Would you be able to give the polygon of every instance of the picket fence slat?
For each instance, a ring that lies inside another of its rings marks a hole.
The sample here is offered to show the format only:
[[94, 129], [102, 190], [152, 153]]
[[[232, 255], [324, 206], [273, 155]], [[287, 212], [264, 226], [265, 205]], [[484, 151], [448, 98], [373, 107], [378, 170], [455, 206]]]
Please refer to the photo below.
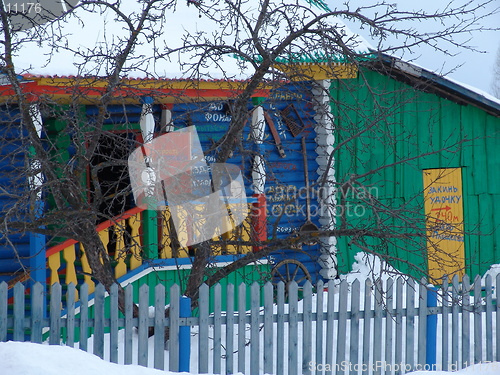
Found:
[[104, 329], [105, 321], [104, 323], [105, 315], [105, 289], [103, 285], [99, 284], [96, 288], [94, 294], [95, 301], [94, 306], [94, 334], [93, 338], [94, 354], [100, 357], [100, 358], [104, 358]]
[[326, 314], [327, 312], [326, 332], [325, 336], [326, 340], [326, 353], [325, 360], [327, 364], [334, 364], [333, 355], [333, 349], [334, 340], [327, 338], [331, 338], [335, 337], [334, 323], [335, 323], [334, 317], [335, 307], [335, 285], [333, 281], [334, 280], [330, 280], [327, 285], [328, 290], [327, 308]]
[[[372, 283], [370, 279], [365, 280], [364, 306], [363, 313], [364, 313], [363, 326], [363, 346], [362, 363], [370, 363], [370, 350], [372, 346], [371, 326], [371, 319], [367, 319], [368, 312], [371, 311], [371, 298], [372, 294], [371, 293]], [[363, 375], [367, 375], [370, 369], [367, 367], [363, 368]]]
[[147, 284], [143, 284], [139, 289], [139, 309], [138, 332], [138, 364], [142, 366], [148, 366], [148, 351], [149, 309], [149, 287]]
[[88, 293], [88, 284], [83, 284], [80, 288], [80, 325], [79, 336], [80, 334], [79, 348], [82, 350], [87, 351], [88, 347], [88, 300], [89, 302]]
[[340, 285], [339, 292], [339, 312], [337, 334], [337, 349], [336, 362], [341, 363], [346, 360], [346, 348], [347, 326], [347, 312], [348, 290], [347, 280], [342, 280]]
[[170, 289], [170, 300], [169, 313], [170, 321], [169, 334], [171, 339], [169, 341], [169, 371], [179, 371], [179, 350], [180, 350], [178, 341], [172, 338], [178, 337], [180, 330], [179, 320], [180, 312], [180, 307], [178, 301], [180, 297], [180, 289], [178, 285], [173, 285]]
[[441, 301], [442, 309], [441, 319], [442, 325], [442, 332], [441, 330], [442, 339], [441, 348], [442, 346], [441, 363], [448, 364], [449, 352], [449, 315], [450, 311], [449, 307], [450, 301], [449, 284], [448, 277], [444, 277], [443, 280], [442, 289], [443, 293]]
[[110, 334], [109, 332], [110, 340], [109, 346], [110, 354], [110, 362], [114, 363], [118, 363], [118, 332], [119, 328], [118, 323], [119, 314], [118, 303], [118, 284], [111, 285], [109, 298], [110, 300]]
[[452, 321], [451, 325], [452, 329], [452, 363], [459, 365], [459, 350], [460, 346], [459, 333], [459, 301], [458, 296], [459, 286], [458, 275], [454, 275], [452, 282]]
[[222, 321], [221, 317], [222, 311], [222, 305], [221, 284], [214, 285], [213, 294], [213, 314], [214, 318], [213, 331], [213, 374], [221, 374], [221, 355], [222, 337], [221, 339]]
[[154, 333], [154, 369], [164, 370], [165, 364], [165, 295], [165, 288], [163, 284], [159, 284], [154, 288], [155, 294]]
[[303, 287], [303, 313], [302, 334], [303, 338], [302, 343], [302, 364], [300, 373], [304, 375], [309, 375], [311, 372], [310, 367], [310, 363], [312, 360], [312, 294], [312, 284], [307, 280]]
[[474, 363], [478, 363], [482, 361], [483, 344], [482, 335], [482, 313], [481, 309], [482, 303], [482, 292], [481, 279], [478, 275], [475, 279], [473, 288], [474, 292], [474, 307], [473, 311], [474, 313], [473, 317], [474, 321]]
[[285, 341], [284, 326], [285, 328], [284, 319], [285, 315], [284, 311], [285, 297], [285, 289], [283, 283], [279, 283], [277, 289], [277, 344], [276, 348], [277, 358], [277, 366], [276, 364], [277, 371], [277, 375], [284, 375], [284, 357], [285, 349], [284, 345]]
[[209, 289], [206, 284], [202, 284], [199, 290], [199, 353], [198, 357], [199, 365], [198, 371], [202, 374], [208, 373], [208, 349], [205, 345], [208, 343], [209, 335], [208, 336], [209, 325], [208, 321], [209, 315]]
[[[374, 300], [374, 323], [373, 334], [374, 342], [382, 337], [382, 311], [384, 302], [383, 299], [382, 287], [382, 283], [381, 279], [377, 279], [374, 284], [375, 299]], [[381, 363], [382, 355], [382, 345], [373, 345], [373, 357], [372, 361], [375, 363]], [[382, 368], [380, 367], [376, 367], [374, 373], [376, 375], [380, 375]]]
[[[73, 283], [69, 283], [66, 296], [66, 309], [67, 313], [66, 324], [66, 345], [72, 347], [74, 346], [75, 340], [75, 305], [76, 285]], [[114, 333], [113, 326], [110, 332]], [[117, 331], [117, 326], [115, 330]]]
[[394, 317], [393, 301], [393, 279], [387, 279], [385, 292], [386, 298], [386, 312], [387, 312], [385, 320], [386, 325], [385, 334], [385, 357], [384, 359], [385, 363], [392, 363], [393, 353], [393, 321]]
[[60, 330], [61, 308], [61, 289], [62, 289], [60, 284], [54, 284], [51, 289], [50, 300], [50, 335], [49, 344], [54, 345], [60, 344]]
[[[188, 371], [189, 349], [180, 350], [179, 340], [186, 337], [181, 331], [198, 330], [198, 373], [298, 374], [375, 375], [403, 374], [436, 359], [443, 370], [456, 369], [483, 361], [497, 360], [500, 356], [500, 292], [498, 288], [494, 291], [491, 277], [475, 278], [473, 285], [465, 275], [461, 281], [455, 276], [450, 284], [445, 279], [439, 293], [438, 306], [434, 307], [432, 296], [436, 289], [428, 290], [425, 279], [418, 283], [400, 278], [380, 281], [363, 280], [363, 292], [359, 279], [350, 284], [346, 280], [330, 281], [325, 289], [323, 283], [317, 283], [314, 296], [312, 285], [307, 281], [300, 289], [295, 282], [275, 286], [268, 282], [263, 287], [258, 284], [233, 286], [229, 284], [224, 292], [220, 285], [210, 288], [204, 284], [199, 291], [198, 312], [186, 319], [190, 313], [180, 309], [180, 288], [176, 284], [166, 293], [163, 285], [155, 285], [152, 311], [149, 306], [153, 290], [147, 285], [142, 285], [137, 292], [131, 284], [124, 288], [124, 318], [120, 318], [118, 307], [120, 289], [114, 284], [106, 295], [103, 285], [97, 285], [89, 303], [88, 287], [68, 285], [63, 298], [61, 285], [56, 283], [48, 291], [50, 309], [46, 309], [45, 288], [42, 284], [31, 285], [28, 296], [25, 286], [19, 283], [9, 290], [6, 283], [0, 284], [0, 339], [39, 342], [46, 338], [50, 344], [63, 344], [89, 351], [88, 338], [93, 334], [92, 351], [110, 362], [133, 363], [133, 347], [137, 347], [137, 363], [143, 366], [152, 366], [160, 370], [180, 371], [181, 364]], [[443, 350], [438, 359], [426, 353], [434, 342]], [[432, 336], [435, 313], [441, 326], [440, 335]], [[118, 331], [124, 329], [124, 347], [118, 346]], [[165, 316], [165, 299], [168, 294], [170, 301], [169, 316]], [[147, 343], [150, 331], [154, 333], [152, 349]], [[134, 307], [133, 295], [138, 295], [138, 307]], [[166, 327], [169, 332], [168, 348], [165, 339]], [[353, 364], [373, 364], [352, 368]], [[30, 302], [30, 310], [26, 310], [27, 297]], [[405, 368], [390, 367], [405, 364]], [[106, 341], [110, 347], [103, 348]], [[500, 276], [495, 281], [500, 285]]]
[[260, 311], [260, 286], [255, 282], [250, 286], [251, 294], [251, 303], [250, 318], [251, 316], [250, 325], [250, 372], [256, 374], [259, 372], [260, 358], [260, 354], [259, 350], [260, 346], [260, 326], [259, 321]]
[[470, 301], [470, 294], [467, 292], [470, 291], [470, 284], [469, 279], [467, 275], [465, 275], [462, 280], [462, 344], [462, 361], [461, 368], [465, 367], [470, 364]]
[[493, 327], [493, 320], [492, 313], [493, 309], [492, 292], [492, 280], [491, 275], [487, 275], [485, 279], [485, 302], [486, 306], [485, 311], [485, 317], [486, 339], [486, 361], [493, 362], [493, 330], [487, 329], [489, 327]]
[[419, 307], [418, 316], [418, 359], [418, 363], [426, 363], [426, 351], [427, 347], [426, 345], [427, 323], [427, 301], [428, 293], [425, 279], [423, 279], [418, 287], [418, 309]]
[[[317, 298], [316, 309], [316, 339], [315, 341], [316, 345], [315, 362], [316, 364], [323, 363], [323, 314], [324, 292], [323, 294], [324, 286], [323, 281], [320, 280], [317, 285], [317, 289], [318, 293], [316, 297]], [[313, 374], [316, 374], [316, 368], [313, 368]]]
[[132, 341], [133, 327], [132, 319], [133, 321], [133, 287], [131, 283], [125, 287], [125, 311], [124, 344], [124, 364], [132, 364], [133, 358], [133, 345]]
[[237, 341], [238, 363], [238, 372], [245, 373], [245, 366], [246, 362], [245, 358], [246, 338], [245, 339], [246, 333], [246, 287], [243, 283], [238, 286], [238, 317], [237, 321], [238, 327]]
[[226, 296], [226, 305], [227, 303], [226, 312], [226, 374], [232, 374], [234, 371], [234, 326], [235, 322], [234, 315], [234, 291], [235, 289], [233, 284], [228, 284], [226, 288], [227, 291]]
[[14, 286], [14, 328], [13, 337], [14, 341], [24, 341], [24, 328], [25, 306], [25, 288], [23, 284], [19, 283]]
[[[35, 283], [31, 290], [31, 309], [32, 315], [31, 338], [31, 342], [36, 343], [42, 343], [42, 329], [43, 331], [42, 323], [44, 316], [43, 306], [44, 304], [43, 297], [44, 299], [44, 286], [39, 283]], [[0, 300], [2, 297], [0, 292], [0, 294]], [[1, 299], [0, 301], [0, 307], [1, 305]]]
[[395, 349], [395, 363], [403, 363], [403, 301], [403, 293], [404, 287], [402, 277], [398, 277], [396, 284], [396, 308], [395, 325], [396, 323], [395, 332], [396, 337], [395, 342], [396, 351]]
[[415, 318], [416, 314], [415, 307], [415, 283], [411, 279], [407, 281], [406, 294], [406, 354], [405, 363], [411, 365], [415, 363], [414, 357], [415, 335]]
[[288, 339], [288, 375], [298, 375], [298, 364], [297, 362], [298, 352], [298, 287], [296, 282], [292, 281], [288, 286], [288, 304], [289, 309], [288, 314], [289, 318], [288, 331], [289, 336]]
[[351, 363], [359, 363], [359, 343], [360, 321], [360, 282], [356, 279], [353, 283], [351, 287], [351, 310], [350, 333], [350, 355], [349, 359]]
[[264, 333], [263, 352], [264, 368], [264, 373], [272, 373], [273, 369], [274, 349], [273, 345], [274, 339], [273, 335], [274, 331], [273, 322], [273, 285], [268, 281], [264, 286]]

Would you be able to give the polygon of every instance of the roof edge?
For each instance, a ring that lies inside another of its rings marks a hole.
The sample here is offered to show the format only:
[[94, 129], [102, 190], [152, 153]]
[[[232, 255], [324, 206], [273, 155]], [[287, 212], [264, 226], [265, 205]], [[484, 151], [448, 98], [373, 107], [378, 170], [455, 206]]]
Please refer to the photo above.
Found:
[[458, 98], [483, 109], [490, 114], [500, 117], [500, 99], [497, 99], [487, 93], [483, 93], [476, 89], [468, 87], [464, 84], [446, 77], [417, 65], [387, 54], [382, 53], [378, 53], [378, 59], [371, 62], [376, 65], [378, 60], [382, 64], [398, 71], [407, 78], [422, 81], [432, 85], [436, 89], [435, 93], [442, 96], [446, 96], [444, 92], [450, 93], [454, 98]]

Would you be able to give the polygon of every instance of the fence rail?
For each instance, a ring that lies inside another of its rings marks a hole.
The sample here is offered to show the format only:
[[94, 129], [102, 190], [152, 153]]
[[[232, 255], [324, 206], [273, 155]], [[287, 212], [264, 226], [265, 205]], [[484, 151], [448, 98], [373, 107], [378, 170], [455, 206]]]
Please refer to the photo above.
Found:
[[[139, 290], [138, 301], [133, 301], [133, 286], [129, 285], [123, 290], [124, 314], [119, 311], [119, 288], [115, 284], [107, 294], [102, 285], [97, 286], [89, 302], [87, 285], [79, 288], [80, 302], [75, 303], [75, 287], [71, 284], [63, 294], [61, 284], [51, 286], [49, 310], [44, 312], [45, 291], [42, 285], [35, 284], [27, 297], [23, 284], [19, 283], [14, 286], [14, 296], [9, 302], [7, 284], [0, 284], [0, 341], [12, 340], [76, 346], [115, 363], [131, 363], [174, 371], [196, 371], [200, 373], [295, 374], [401, 374], [418, 369], [458, 370], [474, 363], [500, 361], [500, 290], [493, 288], [493, 280], [488, 276], [483, 283], [477, 277], [471, 285], [466, 275], [460, 284], [457, 278], [439, 288], [429, 288], [423, 284], [401, 278], [373, 282], [369, 279], [365, 281], [319, 283], [314, 287], [307, 282], [301, 289], [294, 283], [286, 285], [228, 285], [225, 291], [217, 284], [210, 294], [207, 285], [201, 286], [199, 305], [196, 316], [191, 316], [189, 301], [181, 297], [179, 286], [175, 285], [167, 292], [161, 283], [154, 288], [144, 285]], [[170, 296], [169, 315], [165, 316], [166, 291]], [[154, 293], [155, 307], [149, 308], [149, 293]], [[251, 308], [247, 309], [246, 294], [250, 292]], [[500, 286], [500, 274], [495, 281]], [[134, 302], [139, 306], [134, 313]], [[166, 344], [166, 332], [170, 338]], [[208, 309], [212, 302], [213, 312]]]

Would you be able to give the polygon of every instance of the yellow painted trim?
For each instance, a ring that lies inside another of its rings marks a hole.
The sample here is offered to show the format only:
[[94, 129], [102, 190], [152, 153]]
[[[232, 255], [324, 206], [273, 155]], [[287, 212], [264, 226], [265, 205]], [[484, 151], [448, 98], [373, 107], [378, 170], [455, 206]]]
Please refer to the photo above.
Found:
[[75, 265], [76, 257], [75, 248], [75, 244], [72, 244], [63, 250], [63, 257], [66, 262], [66, 283], [68, 286], [71, 282], [77, 285], [77, 278]]
[[50, 285], [52, 285], [60, 282], [59, 278], [58, 271], [61, 265], [60, 257], [60, 253], [59, 252], [52, 255], [47, 259], [48, 267], [50, 270]]
[[94, 292], [95, 288], [95, 284], [92, 280], [91, 276], [90, 275], [92, 272], [91, 267], [90, 267], [84, 246], [80, 243], [79, 245], [82, 254], [80, 259], [82, 264], [82, 269], [84, 273], [84, 281], [88, 286], [88, 293], [90, 294]]
[[108, 250], [109, 238], [109, 231], [108, 233], [109, 228], [106, 228], [106, 229], [99, 231], [98, 234], [103, 245], [104, 249]]
[[[204, 90], [240, 90], [246, 88], [247, 82], [243, 80], [206, 80], [208, 81], [192, 80], [160, 79], [123, 79], [120, 83], [119, 89], [147, 89], [151, 90], [158, 89], [166, 89], [185, 90], [189, 89]], [[29, 79], [35, 81], [42, 86], [66, 87], [99, 88], [104, 88], [108, 86], [108, 81], [103, 79], [99, 79], [70, 77], [66, 78], [62, 77], [30, 77]], [[272, 88], [270, 86], [261, 88]]]
[[118, 223], [113, 227], [116, 238], [116, 244], [114, 258], [116, 262], [114, 269], [115, 278], [119, 278], [127, 273], [127, 266], [125, 260], [127, 254], [127, 250], [125, 247], [124, 232], [125, 230], [123, 226], [124, 221], [120, 221], [122, 222]]
[[161, 224], [162, 232], [161, 230], [160, 249], [160, 253], [159, 255], [161, 259], [167, 259], [173, 257], [172, 250], [169, 221], [170, 216], [170, 212], [167, 206], [162, 212], [161, 215], [162, 226]]
[[329, 64], [325, 63], [290, 63], [286, 64], [277, 64], [276, 68], [288, 75], [291, 80], [296, 81], [314, 80], [335, 79], [352, 79], [357, 77], [358, 69], [355, 64], [341, 63], [333, 63]]
[[131, 229], [131, 243], [130, 250], [129, 269], [132, 270], [142, 265], [143, 261], [141, 252], [140, 233], [141, 223], [142, 225], [141, 218], [141, 213], [139, 212], [129, 218], [129, 225]]

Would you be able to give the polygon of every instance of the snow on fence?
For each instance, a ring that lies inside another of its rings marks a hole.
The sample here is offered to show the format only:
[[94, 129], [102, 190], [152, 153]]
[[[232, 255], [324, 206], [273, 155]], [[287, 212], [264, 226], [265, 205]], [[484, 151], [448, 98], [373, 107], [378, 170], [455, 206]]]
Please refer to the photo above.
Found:
[[[352, 283], [331, 281], [327, 284], [319, 283], [314, 287], [307, 283], [300, 289], [294, 281], [286, 286], [282, 283], [275, 287], [269, 283], [262, 287], [257, 284], [234, 286], [229, 284], [224, 292], [219, 284], [210, 292], [206, 285], [201, 286], [198, 310], [191, 316], [189, 302], [180, 296], [177, 284], [168, 291], [171, 303], [169, 316], [165, 317], [165, 288], [159, 284], [154, 289], [154, 307], [149, 307], [149, 285], [140, 287], [138, 309], [133, 310], [133, 285], [126, 286], [124, 298], [125, 314], [119, 312], [118, 287], [114, 286], [108, 295], [100, 284], [88, 303], [73, 302], [89, 300], [86, 286], [81, 286], [75, 299], [76, 290], [72, 284], [64, 295], [59, 284], [51, 286], [48, 312], [44, 307], [44, 287], [39, 284], [32, 286], [28, 297], [22, 284], [16, 284], [10, 301], [6, 283], [0, 284], [0, 341], [12, 340], [75, 346], [113, 362], [128, 364], [133, 363], [163, 369], [203, 373], [286, 374], [400, 374], [418, 369], [456, 370], [478, 362], [500, 361], [500, 290], [493, 288], [489, 275], [482, 283], [478, 276], [471, 286], [467, 276], [460, 283], [456, 277], [449, 286], [447, 281], [438, 289], [401, 278], [372, 282], [369, 278], [363, 284], [357, 280]], [[169, 341], [165, 343], [165, 327], [168, 327]], [[500, 286], [500, 274], [495, 281]]]

